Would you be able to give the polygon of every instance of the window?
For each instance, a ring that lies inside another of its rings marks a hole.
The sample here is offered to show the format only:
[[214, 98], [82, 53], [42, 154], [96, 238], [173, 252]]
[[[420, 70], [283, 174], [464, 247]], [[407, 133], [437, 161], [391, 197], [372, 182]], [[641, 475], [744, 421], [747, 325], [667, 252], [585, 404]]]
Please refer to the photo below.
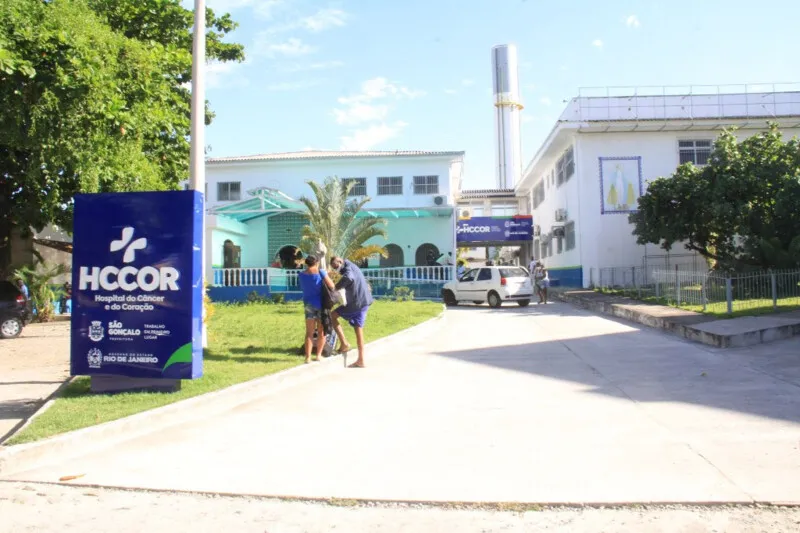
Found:
[[377, 193], [379, 196], [384, 195], [403, 195], [403, 179], [401, 175], [396, 177], [378, 177], [378, 186]]
[[467, 272], [461, 277], [459, 281], [466, 282], [470, 282], [475, 281], [478, 271], [478, 269], [472, 269]]
[[534, 209], [538, 207], [545, 199], [545, 183], [548, 179], [545, 177], [544, 181], [540, 182], [535, 188], [534, 186], [533, 195], [533, 205]]
[[565, 181], [567, 181], [573, 176], [575, 171], [574, 154], [574, 148], [570, 147], [565, 153], [563, 157], [565, 161], [564, 165], [565, 171]]
[[487, 268], [482, 268], [478, 276], [477, 280], [480, 281], [488, 281], [492, 280], [492, 273], [491, 269]]
[[558, 160], [556, 164], [557, 185], [560, 186], [571, 178], [575, 171], [574, 158], [574, 149], [570, 146]]
[[359, 197], [367, 195], [367, 191], [366, 178], [343, 178], [342, 183], [346, 185], [352, 182], [353, 185], [348, 194], [348, 197]]
[[527, 278], [528, 274], [522, 268], [517, 267], [513, 268], [500, 268], [499, 271], [501, 277], [506, 278]]
[[575, 222], [569, 222], [565, 224], [565, 247], [567, 251], [572, 250], [576, 247]]
[[484, 214], [484, 209], [481, 205], [480, 207], [471, 207], [471, 216], [476, 217], [482, 217]]
[[413, 180], [414, 194], [420, 195], [439, 194], [439, 183], [438, 176], [414, 176]]
[[542, 258], [541, 246], [541, 242], [540, 239], [535, 239], [534, 242], [533, 248], [533, 252], [534, 258], [538, 259]]
[[712, 140], [679, 140], [679, 163], [683, 164], [688, 162], [698, 166], [707, 165], [711, 153], [712, 145]]
[[217, 182], [217, 201], [239, 201], [241, 198], [241, 182]]
[[557, 254], [561, 254], [563, 251], [563, 237], [558, 237], [557, 240], [557, 248], [556, 252]]
[[511, 216], [516, 215], [518, 210], [516, 205], [494, 205], [491, 209], [492, 216]]

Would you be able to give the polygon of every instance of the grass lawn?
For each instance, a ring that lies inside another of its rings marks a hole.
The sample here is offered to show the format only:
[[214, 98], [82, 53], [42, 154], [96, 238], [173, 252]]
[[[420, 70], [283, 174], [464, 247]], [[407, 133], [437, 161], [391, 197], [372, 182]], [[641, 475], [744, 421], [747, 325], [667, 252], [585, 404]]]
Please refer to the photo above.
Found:
[[747, 316], [756, 316], [800, 310], [800, 297], [778, 298], [777, 303], [777, 308], [774, 308], [772, 299], [733, 299], [733, 313], [728, 315], [726, 302], [709, 302], [704, 311], [702, 305], [694, 305], [688, 304], [676, 305], [674, 301], [669, 301], [664, 298], [658, 298], [652, 295], [652, 291], [643, 290], [640, 297], [635, 289], [622, 290], [606, 289], [597, 289], [596, 291], [604, 294], [624, 296], [650, 303], [675, 307], [723, 319]]
[[[24, 430], [7, 441], [7, 445], [19, 444], [110, 421], [274, 373], [302, 364], [304, 357], [296, 354], [304, 336], [304, 324], [301, 305], [297, 302], [284, 304], [217, 305], [209, 325], [209, 346], [204, 359], [204, 375], [201, 379], [183, 381], [181, 392], [173, 393], [122, 393], [115, 395], [94, 395], [89, 392], [89, 377], [81, 377], [72, 382], [51, 407]], [[370, 342], [420, 323], [438, 315], [442, 310], [442, 304], [420, 301], [404, 302], [376, 301], [370, 310], [365, 331], [366, 342]], [[345, 326], [345, 333], [351, 345], [355, 347], [355, 340], [352, 328]]]

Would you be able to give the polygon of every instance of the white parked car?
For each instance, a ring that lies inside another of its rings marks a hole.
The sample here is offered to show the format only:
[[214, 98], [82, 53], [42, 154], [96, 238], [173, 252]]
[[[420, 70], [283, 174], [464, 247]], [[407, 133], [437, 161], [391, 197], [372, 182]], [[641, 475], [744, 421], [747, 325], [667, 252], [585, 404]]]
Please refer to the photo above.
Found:
[[530, 278], [526, 270], [522, 268], [513, 266], [487, 266], [468, 270], [456, 281], [452, 281], [445, 284], [442, 290], [442, 296], [446, 305], [454, 306], [461, 302], [472, 302], [478, 304], [486, 302], [492, 307], [500, 307], [504, 302], [515, 301], [522, 307], [529, 305], [533, 295], [533, 290]]

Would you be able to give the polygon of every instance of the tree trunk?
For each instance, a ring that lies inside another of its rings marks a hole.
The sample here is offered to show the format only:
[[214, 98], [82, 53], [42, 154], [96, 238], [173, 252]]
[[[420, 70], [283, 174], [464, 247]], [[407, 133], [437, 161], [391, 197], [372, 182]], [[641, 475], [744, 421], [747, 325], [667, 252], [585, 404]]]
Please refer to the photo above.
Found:
[[10, 218], [6, 216], [0, 216], [0, 279], [6, 279], [11, 273], [10, 269], [12, 256], [11, 242], [13, 226], [12, 226]]

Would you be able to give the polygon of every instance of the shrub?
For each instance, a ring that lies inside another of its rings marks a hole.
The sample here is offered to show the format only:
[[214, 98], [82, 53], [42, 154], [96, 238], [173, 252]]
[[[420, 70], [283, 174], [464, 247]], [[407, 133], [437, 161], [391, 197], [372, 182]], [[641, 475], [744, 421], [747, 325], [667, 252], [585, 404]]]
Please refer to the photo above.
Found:
[[261, 304], [266, 303], [270, 303], [271, 300], [259, 293], [255, 291], [251, 291], [247, 296], [247, 303], [256, 303]]
[[283, 294], [274, 294], [271, 299], [274, 304], [284, 304], [285, 302], [285, 295]]
[[52, 284], [52, 280], [57, 277], [70, 272], [70, 268], [62, 264], [49, 267], [43, 261], [36, 265], [23, 267], [14, 272], [14, 278], [23, 280], [28, 288], [30, 300], [36, 313], [35, 318], [36, 322], [46, 322], [51, 321], [55, 313], [54, 302], [64, 294], [63, 289]]
[[405, 286], [398, 286], [393, 289], [393, 301], [414, 301], [414, 292], [409, 287]]

